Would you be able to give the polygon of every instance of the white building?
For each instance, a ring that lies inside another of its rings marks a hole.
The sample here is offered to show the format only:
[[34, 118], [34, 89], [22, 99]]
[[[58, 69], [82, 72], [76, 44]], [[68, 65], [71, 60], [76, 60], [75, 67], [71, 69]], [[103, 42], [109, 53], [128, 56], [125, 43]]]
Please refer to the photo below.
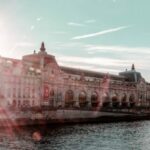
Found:
[[146, 82], [139, 72], [136, 71], [133, 64], [130, 71], [121, 72], [119, 75], [114, 75], [91, 71], [65, 67], [59, 66], [54, 56], [47, 53], [43, 42], [39, 52], [28, 55], [23, 56], [22, 60], [19, 60], [10, 58], [0, 57], [0, 103], [1, 107], [8, 107], [17, 108], [24, 107], [47, 106], [50, 108], [60, 107], [79, 108], [96, 108], [100, 106], [107, 107], [124, 108], [128, 107], [129, 108], [142, 105], [144, 107], [150, 106], [150, 84]]

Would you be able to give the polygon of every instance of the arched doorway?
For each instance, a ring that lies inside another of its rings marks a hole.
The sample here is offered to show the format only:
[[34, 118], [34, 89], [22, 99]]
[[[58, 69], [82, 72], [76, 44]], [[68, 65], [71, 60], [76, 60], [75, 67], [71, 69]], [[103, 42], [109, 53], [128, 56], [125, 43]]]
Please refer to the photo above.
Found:
[[54, 96], [55, 94], [53, 89], [51, 89], [49, 93], [49, 104], [52, 108], [54, 104]]
[[124, 93], [121, 99], [121, 102], [122, 108], [127, 108], [128, 106], [127, 97], [128, 96]]
[[98, 99], [98, 95], [97, 92], [93, 92], [91, 96], [91, 103], [92, 107], [97, 107], [99, 103]]
[[118, 108], [119, 107], [119, 103], [118, 94], [115, 93], [112, 97], [112, 107], [114, 108]]
[[72, 90], [68, 90], [67, 92], [66, 90], [65, 97], [65, 106], [68, 107], [73, 107], [74, 101], [74, 94]]
[[102, 103], [103, 101], [102, 105], [105, 109], [106, 108], [110, 107], [110, 99], [108, 93], [104, 93], [102, 99]]
[[83, 90], [81, 93], [80, 91], [79, 98], [79, 103], [80, 107], [86, 107], [88, 103], [87, 100], [87, 96], [85, 92]]
[[131, 107], [132, 109], [135, 105], [135, 98], [134, 94], [131, 94], [129, 97], [130, 108]]

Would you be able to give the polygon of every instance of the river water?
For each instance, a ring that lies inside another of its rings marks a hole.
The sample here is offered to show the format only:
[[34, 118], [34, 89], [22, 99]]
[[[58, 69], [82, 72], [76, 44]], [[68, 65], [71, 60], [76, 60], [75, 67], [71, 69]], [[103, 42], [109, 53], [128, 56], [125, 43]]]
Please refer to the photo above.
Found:
[[9, 127], [5, 129], [0, 129], [0, 150], [150, 150], [150, 121], [142, 121], [138, 122], [129, 122], [115, 123], [87, 124], [83, 124], [62, 126], [51, 126], [47, 127], [43, 126], [39, 127], [17, 128], [13, 128]]

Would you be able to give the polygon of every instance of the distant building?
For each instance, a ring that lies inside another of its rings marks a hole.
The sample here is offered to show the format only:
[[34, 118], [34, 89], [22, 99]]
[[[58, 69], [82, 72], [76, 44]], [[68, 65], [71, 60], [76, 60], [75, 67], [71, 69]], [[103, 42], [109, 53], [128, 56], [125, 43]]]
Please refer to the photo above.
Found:
[[96, 108], [100, 106], [106, 107], [121, 108], [129, 108], [137, 106], [141, 106], [145, 107], [150, 106], [150, 84], [144, 80], [140, 73], [136, 71], [133, 64], [130, 71], [125, 71], [118, 74], [120, 75], [115, 75], [91, 71], [65, 67], [59, 66], [54, 56], [47, 53], [43, 42], [39, 52], [23, 56], [22, 60], [19, 60], [10, 58], [0, 57], [0, 106], [3, 107], [14, 107], [12, 108], [26, 107], [47, 106], [51, 108], [53, 107], [56, 108], [60, 107], [65, 108]]

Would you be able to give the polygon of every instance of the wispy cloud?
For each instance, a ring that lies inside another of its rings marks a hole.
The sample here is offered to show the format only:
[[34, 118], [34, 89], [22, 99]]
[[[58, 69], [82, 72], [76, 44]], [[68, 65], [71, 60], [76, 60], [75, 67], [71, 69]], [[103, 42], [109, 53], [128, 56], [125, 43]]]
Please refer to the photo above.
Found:
[[61, 56], [57, 56], [57, 59], [60, 65], [62, 65], [72, 67], [91, 70], [97, 71], [101, 71], [101, 72], [103, 71], [113, 73], [118, 73], [122, 68], [123, 70], [126, 63], [126, 66], [130, 66], [132, 63], [132, 62], [125, 60], [121, 60], [117, 59], [119, 60], [109, 58], [95, 57], [91, 58], [87, 57], [81, 57], [67, 56], [59, 55]]
[[62, 62], [59, 62], [59, 65], [68, 67], [80, 69], [94, 71], [98, 72], [102, 72], [107, 73], [107, 72], [115, 74], [119, 74], [117, 73], [121, 71], [117, 69], [115, 69], [109, 68], [97, 66], [95, 65], [85, 65], [73, 63], [64, 62], [60, 61]]
[[[79, 50], [84, 50], [85, 57], [78, 56], [80, 57], [69, 56], [65, 56], [57, 53], [55, 55], [58, 61], [61, 65], [80, 68], [84, 69], [100, 71], [104, 71], [112, 73], [117, 73], [126, 69], [127, 68], [131, 69], [130, 68], [131, 64], [135, 63], [137, 70], [142, 72], [142, 75], [144, 71], [140, 70], [143, 69], [148, 70], [148, 69], [150, 65], [150, 47], [131, 47], [127, 46], [111, 45], [87, 45], [83, 43], [80, 42], [82, 41], [71, 41], [73, 42], [65, 43], [57, 43], [53, 49], [61, 50], [63, 49], [66, 51], [70, 51], [70, 49]], [[146, 74], [142, 76], [146, 77]]]
[[69, 22], [66, 24], [70, 26], [81, 27], [86, 26], [84, 24], [73, 22]]
[[150, 64], [149, 61], [149, 59], [144, 59], [144, 60], [140, 58], [135, 58], [137, 57], [130, 59], [131, 58], [127, 59], [128, 58], [120, 59], [109, 58], [101, 57], [80, 57], [68, 56], [54, 54], [57, 56], [56, 58], [58, 62], [59, 65], [61, 65], [76, 68], [80, 69], [84, 69], [93, 71], [104, 72], [106, 73], [107, 72], [114, 74], [118, 74], [119, 72], [127, 70], [126, 69], [126, 68], [130, 70], [131, 68], [131, 64], [134, 63], [135, 63], [135, 68], [136, 66], [137, 71], [141, 72], [143, 76], [144, 77], [149, 80], [150, 80], [148, 73], [147, 74], [145, 73], [144, 75], [144, 72], [148, 71], [147, 67], [148, 68]]
[[148, 47], [135, 47], [119, 46], [114, 46], [108, 45], [110, 46], [106, 45], [87, 45], [85, 46], [85, 50], [86, 50], [92, 54], [99, 52], [104, 52], [102, 51], [107, 52], [105, 51], [114, 52], [126, 52], [126, 54], [129, 53], [127, 54], [134, 53], [139, 53], [146, 54], [150, 54], [150, 48]]
[[57, 42], [53, 44], [52, 49], [59, 50], [71, 51], [70, 50], [70, 49], [74, 50], [77, 49], [75, 50], [79, 49], [77, 50], [82, 49], [86, 48], [84, 47], [86, 46], [82, 43], [78, 41], [73, 41], [69, 42], [64, 42], [66, 43], [62, 42]]
[[89, 19], [91, 20], [86, 20], [85, 23], [95, 23], [97, 21], [94, 19]]
[[88, 38], [102, 35], [110, 33], [115, 32], [128, 28], [130, 26], [119, 26], [121, 27], [113, 28], [109, 29], [94, 33], [84, 35], [78, 36], [73, 37], [72, 40], [75, 40]]
[[72, 63], [70, 62], [81, 64], [81, 63], [84, 64], [90, 65], [89, 64], [93, 65], [97, 65], [112, 66], [124, 66], [124, 64], [130, 65], [132, 63], [127, 60], [114, 59], [110, 58], [98, 57], [92, 57], [94, 58], [88, 57], [82, 57], [66, 56], [59, 56], [57, 57], [59, 61], [67, 62]]
[[[106, 54], [107, 54], [108, 57], [112, 57], [115, 56], [114, 60], [116, 58], [120, 59], [125, 60], [130, 64], [134, 62], [138, 69], [143, 69], [148, 70], [148, 69], [150, 65], [150, 47], [132, 47], [122, 46], [118, 46], [96, 45], [88, 45], [84, 47], [86, 48], [85, 49], [88, 53], [94, 57], [96, 55], [100, 55], [97, 53]], [[126, 67], [128, 63], [124, 62], [124, 64]], [[105, 60], [104, 63], [105, 65]], [[146, 76], [145, 74], [144, 77]], [[113, 56], [112, 55], [113, 53]], [[118, 63], [119, 65], [119, 62]]]

